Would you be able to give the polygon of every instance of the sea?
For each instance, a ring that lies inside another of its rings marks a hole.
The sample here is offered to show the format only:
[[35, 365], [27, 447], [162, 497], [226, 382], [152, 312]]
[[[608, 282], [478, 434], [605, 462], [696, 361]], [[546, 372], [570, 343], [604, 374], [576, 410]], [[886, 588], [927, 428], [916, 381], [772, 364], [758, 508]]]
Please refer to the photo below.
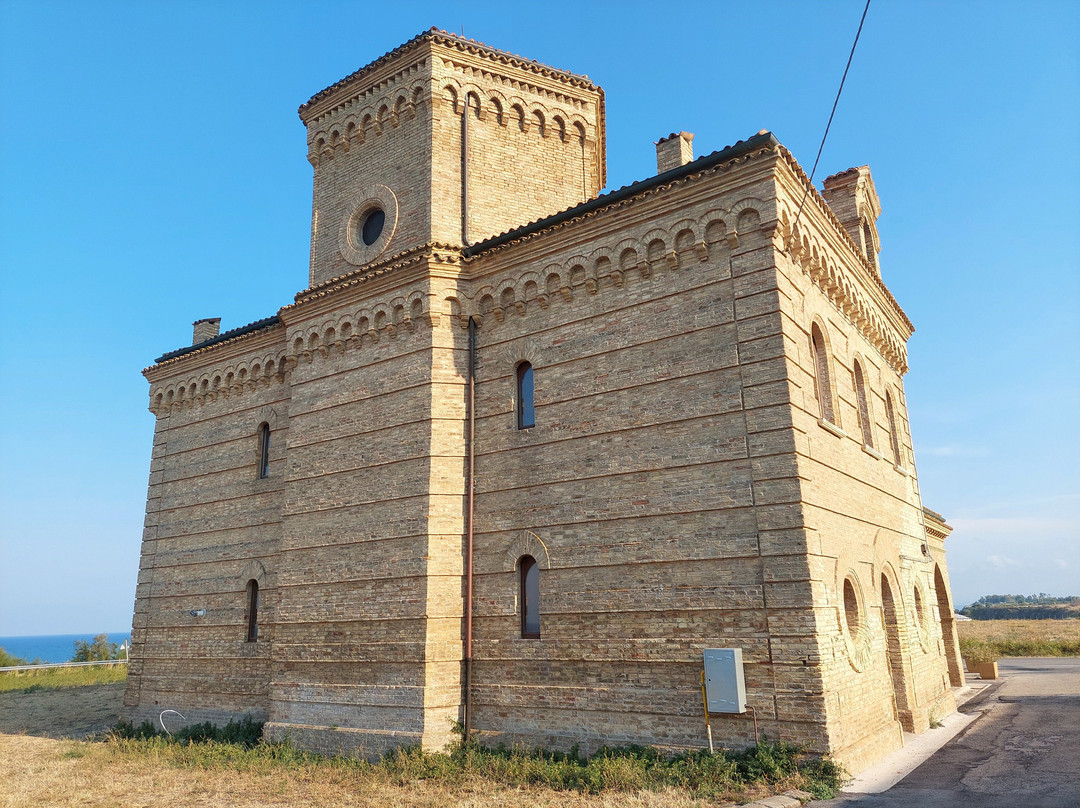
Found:
[[[58, 663], [70, 661], [75, 654], [74, 643], [78, 641], [92, 642], [96, 634], [65, 634], [55, 635], [0, 637], [0, 647], [13, 656], [24, 658], [31, 662], [36, 660], [45, 663]], [[119, 645], [130, 638], [130, 631], [107, 632], [109, 642]]]

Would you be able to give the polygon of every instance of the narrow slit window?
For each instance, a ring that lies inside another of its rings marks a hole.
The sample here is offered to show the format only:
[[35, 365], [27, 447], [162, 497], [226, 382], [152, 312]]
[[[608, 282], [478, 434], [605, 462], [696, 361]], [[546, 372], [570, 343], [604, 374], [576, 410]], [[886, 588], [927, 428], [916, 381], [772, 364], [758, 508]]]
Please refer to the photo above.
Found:
[[869, 403], [866, 392], [864, 375], [860, 363], [855, 359], [854, 364], [854, 375], [858, 409], [859, 422], [864, 445], [869, 448], [874, 448]]
[[520, 590], [519, 595], [521, 627], [521, 637], [528, 639], [540, 639], [540, 593], [539, 568], [533, 556], [523, 556], [519, 562], [519, 582]]
[[260, 426], [258, 431], [259, 437], [258, 462], [258, 479], [264, 479], [269, 477], [270, 432], [269, 424], [264, 422]]
[[533, 368], [529, 362], [521, 362], [517, 368], [517, 424], [519, 430], [529, 429], [535, 426], [534, 392], [534, 385]]
[[895, 411], [890, 391], [886, 391], [886, 406], [890, 437], [891, 448], [893, 455], [894, 465], [901, 466], [901, 454]]
[[257, 580], [253, 579], [247, 583], [247, 623], [246, 642], [257, 642], [258, 633], [259, 584]]
[[812, 349], [816, 379], [817, 393], [820, 411], [820, 417], [824, 420], [838, 425], [835, 415], [832, 386], [829, 371], [828, 355], [825, 339], [819, 326], [815, 323], [811, 329]]

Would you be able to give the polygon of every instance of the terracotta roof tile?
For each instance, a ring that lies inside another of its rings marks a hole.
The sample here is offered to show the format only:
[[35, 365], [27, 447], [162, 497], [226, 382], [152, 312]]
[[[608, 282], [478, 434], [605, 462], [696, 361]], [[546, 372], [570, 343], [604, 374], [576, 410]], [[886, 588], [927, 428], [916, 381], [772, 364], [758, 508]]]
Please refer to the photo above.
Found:
[[556, 68], [520, 56], [496, 49], [475, 40], [466, 38], [432, 27], [314, 95], [297, 110], [301, 118], [315, 104], [373, 70], [410, 49], [420, 42], [431, 41], [494, 57], [500, 62], [558, 79], [592, 90], [600, 89], [585, 76]]

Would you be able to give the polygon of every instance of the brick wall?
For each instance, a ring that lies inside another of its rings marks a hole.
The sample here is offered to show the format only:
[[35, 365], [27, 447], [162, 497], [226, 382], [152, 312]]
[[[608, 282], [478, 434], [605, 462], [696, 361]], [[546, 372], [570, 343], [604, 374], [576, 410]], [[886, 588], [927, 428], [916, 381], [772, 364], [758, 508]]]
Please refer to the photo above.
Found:
[[[315, 172], [310, 290], [279, 312], [279, 323], [147, 369], [155, 430], [126, 704], [137, 721], [177, 708], [194, 721], [246, 714], [269, 720], [268, 733], [314, 749], [374, 755], [402, 743], [441, 747], [462, 715], [468, 317], [477, 323], [473, 725], [485, 740], [567, 747], [633, 742], [687, 749], [705, 744], [699, 681], [705, 647], [743, 648], [750, 715], [713, 717], [715, 740], [730, 747], [753, 742], [753, 714], [766, 735], [832, 753], [856, 771], [953, 708], [947, 652], [956, 650], [951, 626], [943, 634], [935, 569], [947, 583], [942, 533], [926, 532], [902, 383], [911, 326], [854, 238], [815, 192], [794, 224], [806, 181], [786, 150], [774, 145], [467, 258], [461, 253], [462, 115], [467, 116], [470, 242], [574, 204], [603, 185], [603, 96], [588, 81], [437, 38], [419, 39], [302, 108]], [[540, 567], [541, 638], [521, 637], [518, 562], [528, 554]], [[371, 201], [387, 208], [389, 230], [368, 252], [346, 240], [349, 218]], [[515, 411], [516, 367], [524, 360], [534, 367], [536, 426], [519, 431]], [[819, 370], [810, 342], [818, 327], [834, 400], [830, 420], [821, 418]], [[260, 583], [259, 641], [246, 642], [248, 580]], [[853, 372], [862, 367], [874, 447], [865, 447]], [[258, 479], [258, 427], [271, 427], [270, 474]], [[901, 453], [894, 464], [889, 433], [894, 423]]]

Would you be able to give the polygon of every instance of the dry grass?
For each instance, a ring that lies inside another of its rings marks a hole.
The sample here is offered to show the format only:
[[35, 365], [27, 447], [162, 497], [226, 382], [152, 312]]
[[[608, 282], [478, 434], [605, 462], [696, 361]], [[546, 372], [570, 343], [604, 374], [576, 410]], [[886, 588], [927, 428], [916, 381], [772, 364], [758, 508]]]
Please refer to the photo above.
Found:
[[1080, 656], [1080, 619], [1063, 620], [1011, 620], [965, 621], [956, 623], [963, 657], [970, 659], [995, 659], [1003, 657]]
[[376, 763], [308, 754], [284, 745], [201, 742], [187, 744], [159, 737], [127, 737], [102, 731], [115, 723], [122, 699], [123, 682], [87, 687], [35, 688], [0, 692], [0, 808], [31, 806], [257, 806], [465, 806], [491, 808], [508, 804], [576, 808], [691, 808], [746, 802], [797, 787], [825, 796], [835, 789], [840, 772], [828, 762], [816, 762], [781, 744], [763, 744], [747, 755], [692, 755], [672, 761], [647, 750], [624, 750], [585, 761], [519, 752], [507, 753], [468, 748], [449, 755], [404, 751]]
[[[591, 795], [533, 787], [513, 787], [480, 778], [449, 784], [426, 780], [401, 784], [370, 770], [314, 763], [262, 771], [224, 767], [204, 768], [184, 762], [184, 748], [173, 745], [135, 753], [121, 743], [60, 741], [22, 736], [0, 735], [0, 804], [6, 808], [30, 806], [219, 806], [233, 808], [323, 806], [358, 806], [374, 808], [439, 808], [462, 805], [471, 808], [498, 808], [507, 804], [552, 808], [700, 808], [722, 804], [693, 798], [678, 790]], [[771, 792], [758, 789], [740, 795], [741, 799], [751, 799]]]

